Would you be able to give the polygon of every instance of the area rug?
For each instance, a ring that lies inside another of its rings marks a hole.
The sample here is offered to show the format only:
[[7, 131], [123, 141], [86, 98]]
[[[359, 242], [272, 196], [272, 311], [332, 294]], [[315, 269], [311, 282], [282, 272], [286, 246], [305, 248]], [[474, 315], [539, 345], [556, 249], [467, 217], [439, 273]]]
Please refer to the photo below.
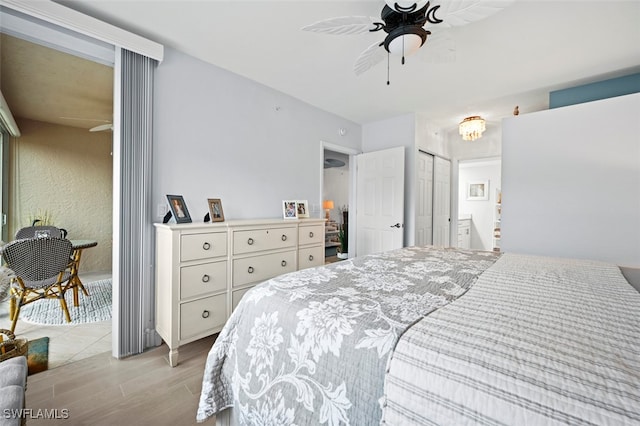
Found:
[[69, 311], [71, 319], [70, 323], [66, 322], [64, 314], [60, 305], [60, 301], [56, 299], [44, 299], [36, 301], [22, 307], [19, 316], [19, 320], [34, 324], [45, 325], [74, 325], [86, 323], [98, 322], [110, 320], [112, 315], [112, 283], [110, 279], [83, 283], [90, 296], [85, 296], [80, 290], [79, 295], [79, 306], [75, 307], [73, 303], [73, 292], [68, 290], [65, 294], [65, 298]]
[[29, 375], [48, 370], [48, 359], [49, 337], [43, 337], [41, 338], [35, 339], [28, 342], [27, 365], [28, 363], [28, 375]]

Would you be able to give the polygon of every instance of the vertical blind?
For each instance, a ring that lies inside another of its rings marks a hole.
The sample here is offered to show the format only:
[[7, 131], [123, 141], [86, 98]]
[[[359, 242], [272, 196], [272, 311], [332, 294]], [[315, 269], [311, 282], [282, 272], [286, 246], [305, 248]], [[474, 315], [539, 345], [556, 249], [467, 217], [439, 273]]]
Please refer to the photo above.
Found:
[[115, 222], [114, 232], [118, 233], [117, 238], [119, 267], [114, 272], [114, 327], [118, 327], [117, 340], [114, 354], [119, 358], [139, 353], [149, 346], [154, 327], [154, 290], [153, 285], [152, 244], [153, 226], [151, 222], [151, 209], [153, 77], [157, 61], [124, 49], [120, 49], [120, 92], [121, 100], [119, 149], [120, 165], [114, 180], [119, 186], [119, 199], [116, 205], [119, 220]]

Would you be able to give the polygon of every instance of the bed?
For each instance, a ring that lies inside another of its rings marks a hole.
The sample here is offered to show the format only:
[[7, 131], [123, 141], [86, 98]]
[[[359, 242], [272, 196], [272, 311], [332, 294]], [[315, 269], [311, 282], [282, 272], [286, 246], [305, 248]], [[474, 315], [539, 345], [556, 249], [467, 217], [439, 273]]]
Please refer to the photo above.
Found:
[[218, 337], [207, 358], [197, 416], [199, 422], [215, 415], [218, 424], [331, 425], [518, 424], [639, 424], [640, 418], [640, 329], [637, 318], [640, 308], [640, 294], [626, 281], [616, 266], [597, 262], [472, 251], [452, 248], [410, 247], [284, 275], [258, 285], [245, 295]]

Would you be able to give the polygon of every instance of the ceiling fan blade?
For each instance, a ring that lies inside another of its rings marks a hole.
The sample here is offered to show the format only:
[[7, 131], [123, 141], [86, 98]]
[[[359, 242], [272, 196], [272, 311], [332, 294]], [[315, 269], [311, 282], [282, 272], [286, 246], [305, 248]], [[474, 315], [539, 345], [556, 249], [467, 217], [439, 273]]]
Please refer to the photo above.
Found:
[[455, 62], [456, 58], [456, 45], [455, 41], [451, 36], [449, 31], [436, 31], [427, 37], [427, 40], [418, 56], [423, 61], [429, 63], [448, 63]]
[[440, 7], [436, 12], [437, 18], [444, 20], [437, 27], [454, 27], [461, 26], [484, 19], [502, 10], [511, 4], [515, 0], [453, 0], [440, 3]]
[[360, 54], [356, 61], [354, 65], [354, 70], [356, 75], [359, 75], [366, 71], [378, 63], [384, 60], [387, 56], [387, 51], [382, 47], [380, 42], [376, 42], [368, 47], [367, 49]]
[[91, 132], [97, 132], [102, 131], [113, 130], [113, 125], [111, 124], [106, 124], [102, 125], [96, 126], [88, 130]]
[[348, 16], [344, 17], [336, 17], [324, 20], [303, 27], [301, 30], [334, 35], [348, 35], [365, 33], [371, 30], [376, 30], [377, 26], [375, 24], [376, 18], [361, 16]]
[[62, 119], [69, 120], [88, 121], [101, 122], [107, 123], [110, 123], [110, 120], [98, 119], [89, 118], [73, 117], [68, 117], [61, 116], [58, 118]]

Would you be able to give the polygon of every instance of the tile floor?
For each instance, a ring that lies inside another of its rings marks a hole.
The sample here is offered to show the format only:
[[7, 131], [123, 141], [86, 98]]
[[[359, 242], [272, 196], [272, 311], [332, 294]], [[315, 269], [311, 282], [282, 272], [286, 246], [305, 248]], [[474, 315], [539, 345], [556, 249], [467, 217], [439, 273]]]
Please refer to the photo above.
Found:
[[[18, 320], [15, 332], [15, 336], [31, 340], [41, 337], [49, 336], [49, 369], [67, 364], [102, 353], [111, 351], [111, 338], [112, 332], [111, 321], [83, 324], [75, 324], [71, 323], [67, 325], [53, 326], [37, 325]], [[0, 328], [10, 329], [11, 322], [8, 315], [9, 305], [8, 301], [0, 304]], [[82, 275], [81, 279], [85, 284], [93, 281], [110, 278], [111, 273], [91, 273]]]

